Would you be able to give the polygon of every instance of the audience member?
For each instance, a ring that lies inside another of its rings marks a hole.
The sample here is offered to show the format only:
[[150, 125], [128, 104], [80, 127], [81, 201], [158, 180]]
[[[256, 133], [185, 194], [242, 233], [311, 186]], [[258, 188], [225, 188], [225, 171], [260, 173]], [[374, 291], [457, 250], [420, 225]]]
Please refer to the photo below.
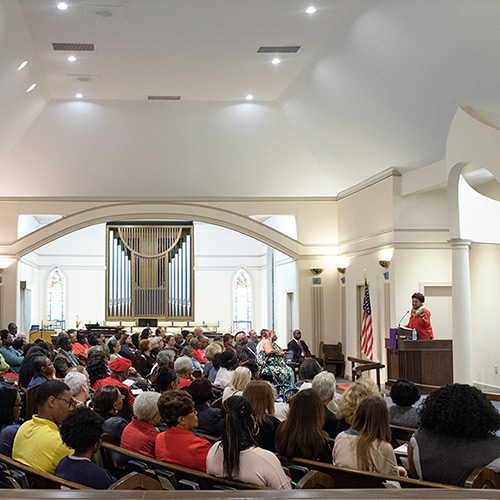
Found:
[[131, 360], [124, 358], [118, 358], [109, 364], [110, 375], [106, 378], [97, 380], [92, 387], [97, 389], [105, 385], [114, 385], [122, 388], [126, 390], [128, 395], [127, 401], [130, 407], [133, 407], [134, 399], [129, 386], [123, 383], [128, 377], [129, 371], [131, 367]]
[[112, 339], [108, 341], [108, 346], [110, 353], [110, 361], [114, 361], [116, 358], [121, 357], [120, 352], [122, 347], [118, 340], [116, 339]]
[[233, 345], [233, 335], [229, 333], [227, 333], [223, 335], [223, 342], [225, 351], [229, 351], [235, 354], [236, 356], [236, 350]]
[[167, 425], [168, 429], [157, 436], [155, 453], [157, 459], [206, 472], [206, 458], [211, 445], [206, 439], [194, 435], [191, 430], [197, 427], [198, 421], [192, 397], [185, 391], [178, 390], [167, 392], [161, 395], [158, 404], [162, 420]]
[[215, 476], [227, 478], [255, 484], [275, 489], [291, 489], [290, 480], [285, 474], [279, 461], [275, 454], [267, 450], [257, 447], [253, 435], [255, 420], [254, 412], [249, 401], [242, 397], [234, 396], [223, 403], [221, 410], [224, 418], [224, 424], [222, 434], [222, 439], [212, 446], [207, 457], [207, 472]]
[[335, 440], [333, 452], [333, 463], [340, 467], [389, 475], [401, 476], [406, 477], [407, 473], [403, 467], [398, 468], [394, 452], [390, 443], [391, 435], [387, 405], [379, 395], [372, 395], [363, 399], [359, 404], [352, 422], [351, 428], [339, 434]]
[[145, 378], [149, 375], [155, 363], [154, 359], [151, 355], [151, 343], [149, 339], [142, 339], [139, 343], [140, 358], [142, 358], [142, 363], [135, 364], [137, 363], [134, 359], [134, 365], [141, 376]]
[[186, 386], [190, 385], [194, 379], [192, 375], [192, 369], [191, 358], [186, 356], [182, 356], [177, 358], [174, 364], [174, 368], [177, 375], [179, 379], [178, 387], [179, 389]]
[[136, 354], [136, 348], [132, 342], [132, 338], [129, 334], [123, 333], [119, 340], [121, 346], [119, 354], [122, 357], [130, 360], [134, 358]]
[[321, 367], [318, 362], [314, 359], [310, 358], [311, 359], [305, 359], [300, 366], [298, 371], [299, 381], [296, 386], [299, 387], [299, 390], [303, 390], [312, 388], [312, 381], [316, 375], [322, 371]]
[[186, 344], [183, 334], [178, 333], [174, 335], [175, 341], [174, 348], [177, 350], [178, 354], [179, 356]]
[[390, 392], [390, 396], [394, 404], [389, 409], [390, 424], [417, 429], [419, 425], [418, 409], [412, 406], [420, 399], [420, 394], [418, 389], [414, 382], [400, 378], [392, 387]]
[[12, 385], [8, 383], [0, 382], [0, 453], [11, 458], [14, 439], [19, 428], [18, 422], [22, 405], [21, 398], [18, 390]]
[[222, 401], [224, 401], [230, 397], [235, 396], [233, 395], [241, 396], [245, 388], [251, 380], [251, 373], [249, 369], [245, 367], [241, 366], [236, 368], [228, 386], [224, 389], [222, 397]]
[[27, 388], [30, 389], [45, 382], [50, 379], [55, 379], [54, 367], [52, 363], [48, 357], [41, 355], [33, 358], [33, 367], [35, 372], [33, 377], [29, 383]]
[[252, 361], [256, 362], [257, 358], [256, 356], [256, 352], [249, 347], [248, 342], [248, 338], [244, 332], [238, 332], [235, 337], [236, 345], [236, 354], [238, 358], [242, 364]]
[[61, 424], [60, 433], [63, 442], [70, 448], [74, 449], [73, 453], [61, 459], [54, 471], [55, 476], [95, 489], [108, 489], [116, 480], [108, 471], [92, 462], [92, 457], [99, 449], [102, 442], [101, 438], [103, 425], [103, 420], [98, 414], [88, 408], [83, 406], [69, 413]]
[[194, 358], [194, 351], [192, 347], [188, 344], [184, 348], [180, 356], [184, 356], [189, 358], [191, 362], [192, 368], [192, 372], [200, 372], [200, 376], [203, 371], [203, 368], [199, 362]]
[[92, 398], [92, 406], [95, 412], [99, 414], [104, 419], [103, 428], [103, 433], [111, 435], [115, 445], [120, 446], [121, 437], [124, 429], [128, 423], [125, 419], [118, 414], [123, 407], [123, 401], [125, 397], [115, 385], [104, 385], [95, 392]]
[[335, 377], [332, 372], [323, 371], [315, 376], [312, 382], [312, 389], [317, 392], [324, 405], [324, 426], [323, 428], [333, 440], [337, 434], [337, 419], [334, 413], [329, 410], [328, 405], [335, 398], [336, 382]]
[[95, 390], [98, 388], [98, 381], [107, 378], [109, 375], [109, 371], [107, 365], [105, 361], [105, 356], [104, 352], [100, 351], [103, 355], [103, 357], [95, 355], [89, 356], [89, 360], [86, 366], [87, 371], [89, 376], [90, 387]]
[[158, 372], [155, 378], [154, 385], [156, 391], [162, 394], [165, 392], [172, 390], [176, 390], [178, 388], [179, 380], [177, 376], [176, 372], [167, 367], [161, 367]]
[[[213, 367], [213, 360], [216, 354], [219, 354], [223, 352], [223, 348], [217, 343], [213, 342], [214, 343], [209, 344], [205, 350], [205, 355], [207, 362], [204, 367], [203, 376], [208, 378], [211, 371]], [[213, 382], [213, 380], [210, 381]], [[215, 376], [214, 379], [215, 381]]]
[[24, 359], [23, 355], [17, 350], [13, 348], [13, 341], [11, 336], [7, 330], [2, 330], [1, 334], [2, 346], [0, 349], [0, 353], [10, 368], [15, 374], [19, 375], [20, 367]]
[[423, 402], [419, 410], [420, 426], [411, 439], [408, 454], [411, 474], [423, 480], [459, 486], [464, 486], [466, 479], [474, 469], [486, 466], [500, 457], [500, 437], [494, 434], [500, 429], [500, 415], [483, 393], [475, 387], [463, 384], [452, 384], [432, 392]]
[[197, 412], [198, 424], [194, 430], [214, 436], [219, 436], [222, 430], [222, 424], [223, 424], [221, 412], [219, 409], [209, 406], [208, 401], [214, 398], [212, 385], [208, 379], [204, 378], [198, 378], [191, 383], [190, 386], [185, 389], [192, 397], [195, 405], [194, 407]]
[[175, 349], [175, 339], [174, 335], [170, 334], [168, 334], [164, 336], [164, 345], [165, 349]]
[[122, 434], [120, 446], [125, 449], [151, 457], [155, 459], [155, 443], [158, 435], [158, 431], [155, 426], [159, 424], [161, 418], [158, 406], [159, 394], [155, 392], [143, 392], [135, 398], [133, 409], [134, 416], [131, 422], [125, 428]]
[[207, 360], [204, 354], [203, 349], [204, 344], [200, 339], [200, 338], [195, 337], [190, 341], [190, 345], [193, 350], [193, 358], [199, 363], [200, 367], [201, 368], [203, 364], [207, 362]]
[[257, 431], [253, 436], [260, 447], [275, 452], [275, 434], [277, 429], [281, 423], [274, 415], [274, 397], [270, 382], [265, 381], [255, 380], [250, 382], [244, 389], [242, 396], [249, 401], [254, 411], [257, 427]]
[[215, 354], [211, 364], [212, 364], [212, 367], [209, 372], [207, 376], [208, 380], [213, 384], [214, 383], [220, 368], [220, 360], [223, 352], [219, 352]]
[[74, 405], [69, 388], [66, 384], [58, 380], [52, 380], [42, 383], [38, 388], [36, 396], [36, 402], [38, 409], [38, 413], [20, 427], [14, 440], [12, 455], [13, 459], [46, 472], [53, 474], [56, 466], [62, 458], [72, 453], [72, 449], [68, 448], [62, 441], [58, 428], [70, 410]]
[[83, 331], [78, 331], [76, 334], [76, 342], [72, 343], [73, 351], [77, 358], [80, 363], [86, 364], [87, 360], [87, 353], [90, 346], [87, 341], [86, 337], [86, 333]]
[[331, 462], [331, 449], [328, 443], [328, 434], [323, 430], [324, 422], [324, 406], [317, 392], [312, 389], [308, 389], [299, 392], [291, 398], [287, 419], [277, 429], [275, 442], [278, 455], [286, 462], [290, 464], [294, 457], [298, 457], [325, 462]]
[[254, 330], [250, 330], [249, 334], [248, 347], [250, 349], [256, 354], [257, 352], [257, 345], [259, 341], [258, 333]]
[[237, 366], [239, 362], [234, 352], [230, 350], [226, 350], [221, 354], [220, 361], [220, 367], [215, 378], [214, 382], [214, 386], [219, 388], [224, 389], [229, 386], [232, 377]]
[[59, 339], [59, 351], [54, 360], [54, 366], [57, 378], [64, 378], [70, 369], [74, 366], [78, 366], [79, 364], [78, 360], [75, 355], [71, 352], [73, 344], [72, 344], [70, 339], [65, 337]]
[[77, 371], [71, 371], [67, 373], [64, 379], [64, 383], [66, 383], [70, 389], [71, 394], [76, 403], [77, 406], [85, 406], [89, 398], [89, 382], [88, 375], [81, 373]]
[[36, 357], [41, 355], [48, 358], [49, 353], [45, 348], [32, 344], [28, 344], [25, 348], [25, 356], [19, 372], [19, 383], [22, 388], [27, 388], [31, 380], [36, 373], [34, 366], [34, 360]]
[[289, 352], [293, 353], [292, 361], [297, 363], [301, 363], [308, 358], [312, 358], [311, 353], [305, 341], [301, 340], [301, 331], [297, 329], [293, 331], [293, 338], [287, 345]]

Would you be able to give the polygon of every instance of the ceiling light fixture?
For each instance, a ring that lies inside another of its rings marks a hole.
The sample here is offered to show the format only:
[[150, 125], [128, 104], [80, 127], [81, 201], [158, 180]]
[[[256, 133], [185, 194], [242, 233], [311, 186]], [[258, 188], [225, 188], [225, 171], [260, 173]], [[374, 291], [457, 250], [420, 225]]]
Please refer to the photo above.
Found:
[[28, 93], [32, 91], [36, 86], [38, 84], [34, 83], [30, 85], [26, 91], [26, 93]]
[[21, 63], [17, 69], [17, 71], [22, 70], [28, 63], [28, 62], [26, 59], [25, 61]]
[[282, 59], [280, 59], [276, 57], [275, 59], [274, 57], [272, 61], [271, 61], [273, 65], [277, 65], [280, 64], [281, 60]]
[[65, 2], [60, 2], [57, 4], [57, 8], [60, 10], [66, 10], [68, 8], [68, 4]]
[[83, 94], [79, 93], [78, 93], [74, 96], [78, 99], [79, 99], [83, 98]]
[[74, 62], [76, 61], [76, 57], [72, 55], [71, 55], [67, 57], [67, 60], [70, 62]]
[[246, 100], [250, 101], [254, 99], [254, 96], [250, 94], [249, 93], [246, 97]]
[[309, 6], [306, 10], [305, 12], [308, 14], [313, 14], [318, 10], [313, 6]]

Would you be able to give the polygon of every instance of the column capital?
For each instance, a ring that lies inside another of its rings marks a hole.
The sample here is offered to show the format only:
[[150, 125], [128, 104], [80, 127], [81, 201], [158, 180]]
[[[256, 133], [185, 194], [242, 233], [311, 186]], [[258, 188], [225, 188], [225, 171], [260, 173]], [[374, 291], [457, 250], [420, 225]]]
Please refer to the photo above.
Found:
[[471, 245], [472, 241], [473, 240], [458, 238], [452, 238], [447, 241], [447, 242], [451, 247], [453, 250], [456, 249], [469, 249]]

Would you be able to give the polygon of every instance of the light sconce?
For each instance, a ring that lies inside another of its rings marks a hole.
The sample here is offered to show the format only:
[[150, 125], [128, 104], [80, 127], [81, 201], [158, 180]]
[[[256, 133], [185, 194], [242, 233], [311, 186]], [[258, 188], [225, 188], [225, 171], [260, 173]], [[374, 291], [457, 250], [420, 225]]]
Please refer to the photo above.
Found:
[[320, 275], [325, 270], [322, 268], [311, 268], [310, 270], [313, 275], [316, 276]]
[[345, 266], [344, 268], [340, 267], [337, 267], [337, 272], [342, 275], [344, 275], [346, 271], [346, 270]]
[[380, 266], [386, 269], [388, 269], [390, 265], [390, 261], [386, 260], [380, 260], [379, 263]]

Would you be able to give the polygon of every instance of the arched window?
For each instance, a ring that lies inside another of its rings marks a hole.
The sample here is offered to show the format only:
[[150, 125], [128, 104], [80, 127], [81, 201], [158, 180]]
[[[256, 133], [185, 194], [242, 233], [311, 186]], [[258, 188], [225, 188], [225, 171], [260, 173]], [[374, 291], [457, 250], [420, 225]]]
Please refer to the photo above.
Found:
[[65, 307], [66, 303], [65, 298], [65, 277], [62, 271], [56, 267], [50, 273], [48, 278], [47, 287], [48, 294], [47, 298], [48, 308], [48, 321], [64, 321], [65, 317]]
[[233, 281], [233, 301], [234, 319], [233, 326], [236, 332], [242, 330], [247, 332], [251, 329], [252, 311], [251, 283], [249, 273], [243, 269], [239, 269], [235, 275]]

